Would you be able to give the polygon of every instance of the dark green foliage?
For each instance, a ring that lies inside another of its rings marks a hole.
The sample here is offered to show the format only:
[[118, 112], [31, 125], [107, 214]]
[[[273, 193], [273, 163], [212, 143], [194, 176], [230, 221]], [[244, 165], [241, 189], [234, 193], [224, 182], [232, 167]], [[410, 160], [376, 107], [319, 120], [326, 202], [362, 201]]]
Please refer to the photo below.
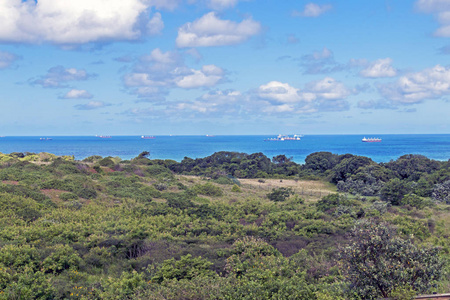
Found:
[[0, 184], [0, 193], [3, 192], [13, 195], [25, 197], [30, 198], [40, 203], [51, 206], [53, 205], [49, 198], [47, 197], [38, 190], [37, 189], [22, 185], [14, 185]]
[[443, 267], [444, 263], [439, 256], [439, 247], [418, 247], [410, 240], [405, 240], [397, 237], [394, 229], [386, 224], [365, 221], [359, 223], [351, 232], [351, 243], [348, 247], [341, 249], [341, 257], [344, 267], [346, 278], [350, 284], [348, 293], [350, 298], [359, 299], [368, 299], [389, 298], [397, 288], [409, 286], [417, 293], [429, 293], [435, 282], [440, 279], [443, 274]]
[[333, 169], [338, 162], [338, 156], [329, 152], [317, 152], [307, 156], [305, 160], [304, 168], [307, 169], [320, 173], [323, 173], [329, 170]]
[[338, 194], [330, 194], [326, 196], [325, 196], [320, 200], [316, 203], [317, 209], [324, 212], [330, 210], [339, 206], [346, 206], [351, 205], [351, 202], [342, 195]]
[[284, 201], [288, 198], [293, 194], [293, 190], [290, 188], [280, 187], [282, 188], [273, 188], [271, 192], [267, 194], [268, 199], [272, 201], [279, 202]]
[[371, 159], [366, 157], [360, 156], [350, 156], [352, 157], [347, 157], [341, 160], [333, 169], [333, 173], [331, 176], [331, 182], [336, 183], [342, 180], [344, 181], [348, 178], [357, 173], [360, 168], [369, 166], [375, 164]]
[[382, 165], [393, 171], [402, 179], [406, 179], [412, 181], [417, 181], [424, 174], [428, 174], [439, 169], [440, 165], [438, 161], [431, 160], [424, 156], [420, 155], [408, 154], [409, 155], [404, 155], [394, 161]]
[[408, 182], [396, 178], [387, 182], [383, 187], [380, 192], [380, 196], [381, 200], [391, 203], [393, 205], [400, 205], [403, 198], [406, 194], [410, 193], [411, 190], [410, 185]]
[[100, 166], [107, 167], [111, 168], [115, 166], [115, 162], [110, 158], [112, 157], [107, 157], [105, 158], [104, 158], [98, 161], [98, 163]]
[[409, 205], [418, 209], [422, 209], [428, 206], [430, 206], [432, 205], [431, 201], [417, 195], [413, 194], [407, 194], [402, 198], [401, 203], [403, 205]]

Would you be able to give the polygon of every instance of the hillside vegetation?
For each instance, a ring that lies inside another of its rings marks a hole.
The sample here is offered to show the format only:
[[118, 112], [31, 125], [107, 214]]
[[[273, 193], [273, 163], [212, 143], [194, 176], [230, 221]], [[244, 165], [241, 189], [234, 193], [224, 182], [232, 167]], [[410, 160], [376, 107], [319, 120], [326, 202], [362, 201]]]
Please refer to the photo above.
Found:
[[408, 299], [417, 294], [450, 291], [450, 162], [435, 161], [419, 155], [406, 155], [387, 163], [375, 163], [369, 158], [349, 154], [337, 155], [327, 152], [312, 153], [301, 166], [282, 154], [271, 159], [260, 153], [252, 154], [221, 152], [199, 159], [184, 158], [180, 161], [150, 159], [147, 151], [126, 162], [120, 158], [93, 156], [77, 162], [70, 156], [59, 157], [46, 153], [22, 153], [0, 154], [0, 299], [321, 299], [374, 299], [383, 298]]

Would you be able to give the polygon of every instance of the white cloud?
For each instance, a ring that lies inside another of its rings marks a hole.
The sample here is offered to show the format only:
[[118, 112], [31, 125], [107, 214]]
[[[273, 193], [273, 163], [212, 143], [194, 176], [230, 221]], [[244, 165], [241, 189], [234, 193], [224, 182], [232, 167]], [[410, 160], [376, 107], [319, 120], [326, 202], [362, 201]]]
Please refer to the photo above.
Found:
[[179, 28], [176, 43], [178, 47], [201, 47], [220, 46], [237, 44], [246, 41], [252, 36], [257, 34], [261, 31], [261, 27], [260, 23], [254, 21], [250, 18], [238, 23], [228, 20], [222, 20], [216, 17], [215, 12], [211, 12], [198, 19], [188, 23]]
[[57, 66], [49, 69], [48, 73], [46, 75], [42, 76], [38, 79], [30, 81], [31, 83], [39, 85], [46, 88], [58, 88], [67, 87], [66, 83], [70, 81], [79, 81], [86, 80], [94, 75], [92, 74], [88, 74], [85, 70], [73, 68], [65, 68], [62, 66]]
[[442, 37], [450, 37], [450, 1], [446, 0], [418, 0], [416, 3], [416, 8], [421, 12], [434, 14], [441, 26], [435, 31], [435, 35]]
[[299, 102], [303, 100], [299, 94], [300, 90], [289, 85], [289, 84], [276, 81], [272, 81], [268, 83], [259, 87], [257, 92], [259, 97], [271, 101], [275, 101], [279, 103], [294, 103]]
[[327, 77], [322, 80], [311, 82], [306, 84], [303, 90], [293, 87], [286, 83], [282, 83], [277, 81], [273, 81], [259, 87], [256, 92], [259, 99], [256, 103], [251, 104], [256, 107], [260, 107], [260, 110], [265, 113], [283, 113], [287, 112], [302, 113], [313, 113], [319, 111], [339, 111], [348, 109], [349, 105], [345, 98], [354, 93], [343, 84], [330, 77]]
[[18, 59], [18, 56], [15, 55], [11, 53], [7, 52], [0, 51], [0, 69], [8, 68], [8, 67]]
[[79, 110], [92, 110], [102, 108], [107, 106], [111, 106], [112, 105], [101, 101], [90, 101], [90, 102], [86, 104], [82, 104], [76, 105], [74, 107]]
[[72, 89], [63, 96], [62, 98], [67, 99], [89, 99], [93, 97], [94, 96], [85, 90]]
[[146, 26], [147, 28], [147, 33], [150, 35], [156, 35], [161, 33], [164, 28], [164, 22], [163, 22], [161, 14], [158, 12], [153, 15], [153, 16], [147, 24]]
[[374, 78], [387, 77], [393, 77], [397, 75], [397, 71], [392, 66], [392, 59], [390, 58], [386, 58], [382, 59], [379, 59], [369, 64], [369, 66], [362, 70], [361, 69], [360, 75], [364, 77]]
[[302, 93], [304, 98], [308, 98], [312, 100], [316, 99], [331, 100], [336, 100], [345, 98], [353, 93], [342, 83], [337, 81], [333, 78], [329, 77], [325, 77], [323, 80], [315, 81], [307, 84], [305, 88], [305, 92]]
[[8, 42], [27, 42], [31, 43], [48, 42], [59, 44], [79, 44], [98, 41], [119, 40], [136, 40], [146, 33], [158, 33], [162, 28], [162, 21], [159, 14], [155, 14], [148, 24], [146, 32], [142, 32], [140, 22], [146, 18], [140, 18], [149, 12], [152, 5], [156, 6], [160, 3], [147, 2], [143, 0], [79, 0], [75, 1], [69, 0], [0, 0], [0, 40]]
[[404, 104], [409, 104], [418, 103], [428, 99], [433, 99], [440, 98], [447, 95], [450, 95], [450, 68], [437, 65], [435, 67], [423, 70], [424, 71], [408, 74], [401, 77], [394, 83], [379, 86], [378, 88], [381, 94], [387, 98], [393, 101]]
[[213, 86], [217, 84], [223, 77], [224, 71], [220, 68], [214, 65], [207, 65], [203, 66], [201, 70], [196, 70], [192, 69], [192, 74], [181, 77], [175, 80], [178, 87], [190, 89], [190, 88], [207, 87]]
[[131, 88], [131, 93], [135, 94], [142, 98], [155, 99], [161, 100], [163, 95], [167, 94], [169, 89], [178, 87], [188, 89], [206, 87], [211, 87], [221, 82], [225, 77], [225, 71], [220, 67], [213, 65], [205, 65], [198, 69], [188, 68], [185, 64], [181, 55], [176, 51], [163, 52], [159, 49], [154, 49], [150, 55], [142, 57], [140, 61], [134, 66], [133, 72], [125, 75], [124, 80], [126, 87]]
[[332, 9], [332, 5], [327, 4], [321, 5], [313, 3], [309, 3], [305, 5], [304, 10], [300, 12], [296, 11], [293, 12], [293, 16], [308, 17], [317, 17]]
[[172, 111], [181, 113], [192, 112], [195, 114], [200, 114], [204, 115], [206, 114], [217, 117], [221, 117], [228, 114], [233, 114], [235, 117], [239, 110], [238, 103], [242, 98], [242, 94], [238, 91], [230, 90], [225, 91], [213, 91], [203, 95], [194, 101], [184, 101], [176, 103], [173, 107]]

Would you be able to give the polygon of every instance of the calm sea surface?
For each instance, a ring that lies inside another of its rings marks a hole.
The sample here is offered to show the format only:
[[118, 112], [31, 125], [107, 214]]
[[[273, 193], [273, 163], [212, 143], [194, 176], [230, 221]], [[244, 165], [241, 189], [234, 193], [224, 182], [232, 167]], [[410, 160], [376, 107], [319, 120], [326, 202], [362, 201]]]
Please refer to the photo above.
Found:
[[381, 143], [364, 143], [360, 141], [364, 136], [358, 135], [306, 135], [299, 141], [264, 141], [265, 138], [271, 138], [275, 136], [216, 136], [212, 137], [202, 136], [157, 136], [153, 139], [142, 139], [138, 136], [113, 136], [109, 138], [100, 138], [93, 136], [53, 136], [51, 140], [40, 140], [40, 137], [0, 137], [0, 152], [4, 153], [19, 152], [47, 152], [59, 155], [74, 155], [76, 159], [80, 160], [92, 155], [109, 156], [117, 156], [123, 159], [130, 159], [135, 157], [143, 151], [149, 151], [152, 159], [172, 159], [180, 162], [184, 157], [198, 158], [205, 157], [219, 151], [232, 151], [248, 153], [262, 152], [270, 158], [280, 154], [292, 157], [295, 162], [303, 163], [306, 156], [313, 152], [326, 151], [338, 154], [348, 153], [370, 157], [377, 162], [386, 162], [405, 154], [421, 154], [436, 160], [450, 160], [450, 134], [441, 134], [439, 135], [387, 135], [365, 136], [383, 138]]

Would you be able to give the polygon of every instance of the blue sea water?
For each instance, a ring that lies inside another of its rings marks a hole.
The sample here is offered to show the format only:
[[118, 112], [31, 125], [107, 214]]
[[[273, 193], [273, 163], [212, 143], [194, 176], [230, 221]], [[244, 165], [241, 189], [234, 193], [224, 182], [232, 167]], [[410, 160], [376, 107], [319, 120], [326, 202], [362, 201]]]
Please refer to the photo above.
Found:
[[93, 136], [53, 136], [51, 140], [40, 140], [40, 137], [0, 137], [0, 153], [23, 152], [47, 152], [59, 155], [74, 155], [76, 159], [80, 160], [92, 155], [109, 156], [117, 156], [123, 159], [130, 159], [135, 157], [143, 151], [149, 151], [151, 159], [172, 159], [180, 162], [184, 157], [197, 158], [205, 157], [219, 151], [231, 151], [249, 153], [261, 152], [270, 158], [277, 155], [282, 154], [292, 158], [296, 163], [303, 163], [307, 155], [320, 151], [327, 151], [337, 154], [344, 154], [348, 153], [370, 157], [377, 162], [387, 162], [405, 154], [421, 154], [436, 160], [450, 160], [450, 134], [423, 134], [419, 135], [383, 135], [369, 136], [382, 138], [382, 143], [364, 143], [360, 140], [365, 136], [357, 135], [306, 135], [299, 141], [263, 141], [267, 138], [273, 138], [273, 136], [157, 136], [153, 139], [142, 139], [138, 136], [113, 136], [109, 138], [101, 138]]

